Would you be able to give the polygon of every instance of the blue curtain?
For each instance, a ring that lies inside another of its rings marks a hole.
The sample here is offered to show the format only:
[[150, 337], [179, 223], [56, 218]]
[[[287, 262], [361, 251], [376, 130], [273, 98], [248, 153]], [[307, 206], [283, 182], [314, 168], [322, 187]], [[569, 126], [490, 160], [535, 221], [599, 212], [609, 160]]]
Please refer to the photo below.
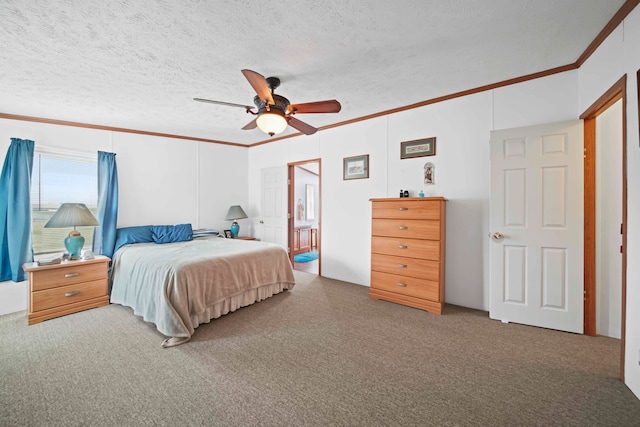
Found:
[[97, 254], [102, 254], [111, 258], [114, 251], [116, 235], [118, 204], [118, 187], [117, 168], [115, 158], [116, 154], [98, 151], [98, 196], [97, 219], [100, 225], [95, 228], [93, 242], [93, 252]]
[[30, 189], [34, 150], [34, 141], [11, 138], [11, 144], [6, 155], [0, 179], [0, 281], [11, 280], [15, 282], [26, 280], [26, 276], [22, 267], [23, 263], [33, 261], [33, 252], [31, 234], [31, 216]]

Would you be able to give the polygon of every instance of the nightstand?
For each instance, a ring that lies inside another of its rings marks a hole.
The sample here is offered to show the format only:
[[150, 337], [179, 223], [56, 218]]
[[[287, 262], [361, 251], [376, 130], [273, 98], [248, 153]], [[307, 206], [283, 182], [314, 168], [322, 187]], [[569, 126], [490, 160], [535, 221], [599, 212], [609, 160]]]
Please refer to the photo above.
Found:
[[235, 237], [235, 239], [242, 240], [256, 240], [256, 238], [255, 237], [245, 236], [239, 236]]
[[28, 324], [32, 325], [46, 320], [96, 307], [109, 305], [107, 268], [110, 258], [103, 256], [96, 256], [95, 259], [66, 261], [55, 265], [38, 266], [36, 262], [24, 264], [23, 269], [28, 273], [30, 302], [28, 316]]

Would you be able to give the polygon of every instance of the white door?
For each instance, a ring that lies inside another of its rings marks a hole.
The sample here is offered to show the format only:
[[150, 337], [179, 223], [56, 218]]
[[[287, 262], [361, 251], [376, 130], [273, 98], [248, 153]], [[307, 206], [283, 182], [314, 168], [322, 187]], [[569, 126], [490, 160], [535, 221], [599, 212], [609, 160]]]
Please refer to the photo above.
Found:
[[583, 124], [580, 120], [521, 128], [496, 131], [491, 133], [490, 268], [490, 317], [494, 319], [578, 333], [583, 333], [583, 220]]
[[288, 247], [287, 230], [287, 208], [287, 183], [288, 179], [287, 174], [287, 166], [279, 166], [277, 167], [265, 168], [261, 170], [261, 202], [260, 229], [260, 240], [268, 242], [276, 243], [286, 248]]

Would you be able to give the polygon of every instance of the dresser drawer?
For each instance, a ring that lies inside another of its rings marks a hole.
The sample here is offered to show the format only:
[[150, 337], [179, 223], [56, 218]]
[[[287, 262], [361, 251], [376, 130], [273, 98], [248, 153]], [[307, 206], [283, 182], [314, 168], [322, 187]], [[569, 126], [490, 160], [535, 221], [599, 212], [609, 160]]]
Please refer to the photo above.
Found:
[[386, 255], [372, 253], [371, 258], [371, 267], [372, 271], [377, 271], [397, 275], [421, 278], [426, 280], [439, 281], [440, 277], [440, 262], [414, 258], [409, 258]]
[[374, 219], [372, 222], [372, 236], [379, 236], [398, 237], [418, 239], [440, 240], [440, 222], [428, 220], [405, 220], [383, 219]]
[[440, 202], [435, 201], [433, 202], [426, 201], [408, 200], [406, 201], [396, 201], [374, 202], [372, 205], [372, 218], [405, 219], [440, 220]]
[[36, 312], [77, 302], [100, 297], [107, 295], [107, 278], [84, 283], [78, 283], [39, 291], [31, 293], [31, 311]]
[[32, 290], [34, 292], [61, 286], [107, 278], [107, 264], [104, 262], [83, 264], [80, 260], [67, 265], [61, 264], [65, 267], [52, 268], [48, 269], [44, 268], [31, 272]]
[[385, 291], [397, 293], [438, 302], [439, 300], [439, 282], [422, 279], [418, 278], [394, 275], [381, 272], [371, 271], [371, 288], [378, 289]]
[[440, 260], [440, 242], [435, 240], [423, 240], [404, 238], [372, 236], [372, 252], [375, 253], [405, 257], [426, 259], [436, 261]]

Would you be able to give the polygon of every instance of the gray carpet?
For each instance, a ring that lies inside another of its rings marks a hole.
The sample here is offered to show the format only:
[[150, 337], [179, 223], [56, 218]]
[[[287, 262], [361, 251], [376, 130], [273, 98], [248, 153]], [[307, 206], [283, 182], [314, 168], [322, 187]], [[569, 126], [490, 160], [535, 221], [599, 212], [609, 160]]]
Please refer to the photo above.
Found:
[[390, 426], [431, 425], [512, 426], [516, 425], [573, 426], [639, 426], [640, 402], [619, 379], [619, 340], [600, 337], [595, 338], [494, 321], [484, 312], [447, 305], [441, 316], [387, 302], [370, 300], [364, 287], [297, 272], [295, 289], [200, 326], [189, 343], [167, 350], [160, 347], [163, 336], [125, 307], [111, 305], [28, 326], [25, 312], [0, 316], [0, 425], [66, 426], [85, 425], [332, 426]]

